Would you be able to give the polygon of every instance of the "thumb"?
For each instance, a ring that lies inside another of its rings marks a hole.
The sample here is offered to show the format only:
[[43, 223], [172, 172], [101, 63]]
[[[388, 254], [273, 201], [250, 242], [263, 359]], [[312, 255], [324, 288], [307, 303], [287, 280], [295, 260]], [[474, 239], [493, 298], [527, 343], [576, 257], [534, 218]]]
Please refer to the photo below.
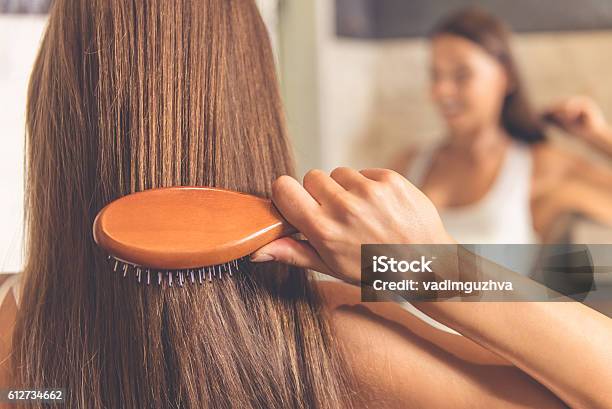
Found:
[[278, 261], [287, 264], [317, 271], [325, 274], [332, 275], [331, 270], [327, 267], [313, 247], [306, 240], [296, 240], [290, 237], [285, 237], [274, 241], [264, 246], [253, 253], [250, 258], [252, 262]]

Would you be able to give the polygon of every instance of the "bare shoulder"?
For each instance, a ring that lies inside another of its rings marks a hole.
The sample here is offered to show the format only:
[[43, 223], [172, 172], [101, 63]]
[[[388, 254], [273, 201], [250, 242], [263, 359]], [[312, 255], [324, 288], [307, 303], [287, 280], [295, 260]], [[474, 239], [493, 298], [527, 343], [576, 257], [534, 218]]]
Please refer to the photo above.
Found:
[[[377, 406], [389, 408], [420, 407], [453, 407], [457, 408], [514, 407], [518, 403], [531, 407], [552, 408], [559, 407], [557, 399], [544, 388], [519, 370], [486, 349], [466, 338], [439, 330], [424, 322], [395, 303], [361, 303], [359, 288], [339, 282], [320, 282], [318, 286], [324, 299], [324, 305], [329, 309], [333, 328], [356, 381], [366, 400]], [[445, 394], [440, 394], [439, 385], [445, 385]]]
[[[17, 312], [17, 304], [13, 289], [9, 289], [5, 296], [0, 301], [0, 341], [4, 340], [4, 339], [7, 334], [9, 329], [12, 330], [15, 320]], [[0, 289], [11, 279], [12, 275], [4, 274], [0, 276]]]
[[[10, 377], [10, 361], [12, 338], [17, 312], [17, 304], [14, 296], [13, 291], [9, 291], [5, 298], [0, 301], [0, 386], [3, 385], [8, 386]], [[0, 275], [0, 289], [4, 283], [5, 284], [10, 277], [10, 275]]]

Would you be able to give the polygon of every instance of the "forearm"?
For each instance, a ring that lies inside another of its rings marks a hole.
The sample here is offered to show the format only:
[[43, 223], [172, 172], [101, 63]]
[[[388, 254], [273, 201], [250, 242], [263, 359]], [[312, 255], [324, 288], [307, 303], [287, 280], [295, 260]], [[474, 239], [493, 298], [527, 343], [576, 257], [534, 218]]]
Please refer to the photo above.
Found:
[[[612, 406], [612, 324], [612, 320], [579, 303], [569, 302], [427, 302], [415, 303], [416, 307], [432, 317], [508, 360], [547, 387], [572, 407], [603, 408]], [[502, 274], [500, 266], [483, 260], [478, 260], [485, 279]], [[506, 271], [506, 276], [512, 276], [514, 282], [526, 288], [540, 285], [524, 277], [519, 277], [514, 273]], [[487, 274], [486, 270], [490, 270], [493, 274]]]
[[612, 400], [612, 354], [611, 350], [612, 328], [609, 319], [578, 303], [538, 303], [534, 302], [502, 303], [418, 303], [417, 308], [513, 363], [552, 391], [572, 407], [597, 408], [610, 407]]

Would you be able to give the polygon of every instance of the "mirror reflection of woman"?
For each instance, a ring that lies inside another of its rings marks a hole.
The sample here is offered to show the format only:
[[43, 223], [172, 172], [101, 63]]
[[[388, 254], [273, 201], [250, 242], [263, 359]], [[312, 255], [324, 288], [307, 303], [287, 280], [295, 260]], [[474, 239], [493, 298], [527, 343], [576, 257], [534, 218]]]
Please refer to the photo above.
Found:
[[[439, 209], [445, 226], [458, 241], [465, 243], [531, 243], [549, 239], [558, 217], [577, 212], [602, 224], [612, 225], [612, 170], [592, 163], [573, 153], [555, 146], [548, 142], [542, 128], [540, 116], [531, 108], [510, 47], [510, 33], [502, 22], [495, 17], [477, 9], [468, 9], [456, 13], [440, 23], [434, 31], [431, 42], [431, 96], [447, 126], [447, 136], [442, 143], [421, 151], [411, 150], [396, 158], [392, 166], [422, 189]], [[597, 106], [587, 98], [579, 97], [560, 102], [547, 110], [546, 118], [603, 152], [612, 154], [612, 131]]]

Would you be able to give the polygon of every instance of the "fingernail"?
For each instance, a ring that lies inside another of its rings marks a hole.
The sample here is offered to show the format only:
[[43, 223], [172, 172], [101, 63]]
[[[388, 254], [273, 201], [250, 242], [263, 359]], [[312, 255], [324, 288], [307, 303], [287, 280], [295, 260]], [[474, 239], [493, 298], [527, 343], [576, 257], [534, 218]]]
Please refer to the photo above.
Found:
[[274, 260], [274, 257], [271, 255], [263, 253], [259, 253], [261, 254], [255, 254], [251, 255], [250, 260], [253, 262], [265, 262]]

